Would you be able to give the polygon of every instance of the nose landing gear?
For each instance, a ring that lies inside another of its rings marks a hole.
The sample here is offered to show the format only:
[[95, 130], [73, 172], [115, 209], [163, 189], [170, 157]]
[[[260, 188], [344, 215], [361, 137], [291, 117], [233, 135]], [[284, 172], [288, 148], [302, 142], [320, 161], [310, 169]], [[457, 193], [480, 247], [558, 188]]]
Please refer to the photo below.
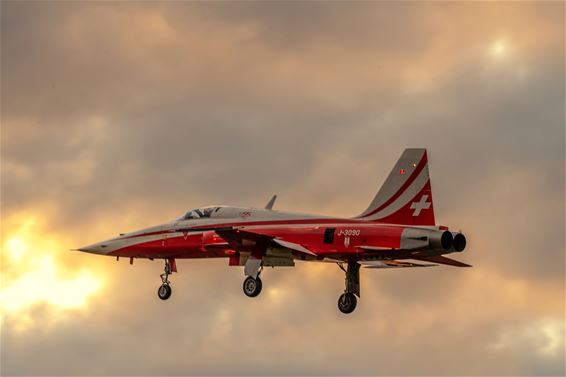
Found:
[[158, 288], [158, 297], [162, 300], [166, 300], [170, 297], [172, 293], [172, 289], [170, 286], [170, 280], [169, 282], [168, 277], [172, 272], [176, 272], [175, 260], [171, 258], [172, 259], [165, 259], [164, 273], [160, 275], [162, 281], [162, 285]]
[[169, 284], [170, 283], [164, 283], [159, 287], [158, 292], [158, 297], [162, 300], [166, 300], [171, 296], [172, 292], [172, 290]]
[[357, 303], [357, 297], [360, 297], [360, 285], [359, 276], [360, 264], [357, 263], [357, 261], [349, 261], [346, 269], [340, 264], [337, 265], [345, 272], [345, 290], [343, 294], [339, 297], [338, 302], [338, 307], [341, 312], [345, 314], [350, 314], [355, 310]]

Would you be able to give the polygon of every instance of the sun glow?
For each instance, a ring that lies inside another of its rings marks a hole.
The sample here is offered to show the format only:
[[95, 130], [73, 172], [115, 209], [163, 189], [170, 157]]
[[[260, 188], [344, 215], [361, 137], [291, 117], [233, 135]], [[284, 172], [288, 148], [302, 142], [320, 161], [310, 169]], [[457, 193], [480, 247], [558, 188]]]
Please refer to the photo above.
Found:
[[77, 271], [72, 271], [64, 262], [65, 253], [69, 253], [64, 246], [68, 242], [46, 231], [37, 217], [26, 214], [12, 217], [3, 223], [2, 229], [4, 241], [2, 245], [2, 278], [0, 290], [0, 303], [2, 307], [2, 315], [24, 312], [37, 304], [48, 304], [53, 308], [61, 310], [85, 307], [89, 298], [102, 287], [103, 283], [101, 279], [92, 272], [82, 268]]
[[503, 39], [499, 39], [492, 43], [490, 47], [490, 53], [492, 57], [497, 58], [502, 58], [506, 56], [508, 52], [508, 46], [507, 42]]
[[46, 256], [34, 262], [34, 268], [30, 271], [20, 276], [0, 292], [0, 300], [4, 309], [8, 312], [22, 310], [38, 302], [44, 302], [58, 307], [63, 309], [74, 308], [84, 306], [89, 296], [95, 292], [100, 288], [101, 284], [93, 275], [87, 272], [81, 272], [75, 278], [69, 279], [62, 279], [58, 276], [56, 264], [53, 258]]
[[19, 261], [22, 257], [28, 250], [27, 246], [22, 239], [17, 237], [9, 238], [5, 243], [5, 249], [9, 257], [15, 261]]

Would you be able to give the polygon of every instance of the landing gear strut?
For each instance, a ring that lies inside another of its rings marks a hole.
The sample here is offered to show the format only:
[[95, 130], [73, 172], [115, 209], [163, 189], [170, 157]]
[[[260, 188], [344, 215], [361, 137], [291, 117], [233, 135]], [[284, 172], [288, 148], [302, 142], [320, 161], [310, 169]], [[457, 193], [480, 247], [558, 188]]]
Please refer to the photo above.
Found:
[[170, 286], [170, 281], [168, 280], [168, 276], [172, 273], [171, 264], [169, 260], [170, 259], [165, 259], [165, 262], [164, 273], [160, 275], [160, 276], [162, 280], [162, 285], [159, 287], [158, 292], [158, 297], [162, 300], [166, 300], [171, 296], [172, 292], [172, 290]]
[[360, 265], [355, 261], [349, 261], [346, 269], [340, 264], [337, 265], [345, 272], [345, 290], [343, 294], [339, 297], [338, 302], [338, 307], [341, 312], [345, 314], [351, 313], [355, 310], [357, 303], [357, 297], [360, 297], [360, 286], [359, 275]]

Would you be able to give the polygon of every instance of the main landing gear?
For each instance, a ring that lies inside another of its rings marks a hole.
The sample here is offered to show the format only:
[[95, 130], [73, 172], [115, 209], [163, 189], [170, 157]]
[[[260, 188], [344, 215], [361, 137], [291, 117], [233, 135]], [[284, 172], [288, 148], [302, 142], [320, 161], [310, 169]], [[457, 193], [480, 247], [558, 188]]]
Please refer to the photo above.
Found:
[[260, 275], [263, 268], [261, 259], [249, 258], [245, 265], [244, 272], [246, 277], [243, 283], [243, 290], [245, 295], [249, 297], [254, 297], [258, 296], [261, 292], [262, 288], [262, 282], [260, 278]]
[[345, 273], [345, 290], [343, 294], [339, 297], [338, 302], [338, 307], [341, 312], [345, 314], [350, 314], [355, 310], [357, 303], [357, 297], [360, 298], [360, 284], [359, 275], [360, 265], [355, 261], [349, 261], [346, 270], [340, 262], [338, 265]]
[[169, 282], [168, 277], [172, 272], [176, 272], [175, 259], [165, 259], [164, 273], [160, 275], [162, 280], [162, 284], [158, 290], [158, 297], [162, 300], [166, 300], [170, 297], [172, 293], [172, 289], [170, 286], [170, 280]]
[[262, 288], [262, 282], [259, 276], [258, 276], [254, 279], [253, 277], [249, 276], [244, 280], [243, 285], [243, 290], [246, 296], [250, 297], [254, 297], [258, 296], [261, 292]]

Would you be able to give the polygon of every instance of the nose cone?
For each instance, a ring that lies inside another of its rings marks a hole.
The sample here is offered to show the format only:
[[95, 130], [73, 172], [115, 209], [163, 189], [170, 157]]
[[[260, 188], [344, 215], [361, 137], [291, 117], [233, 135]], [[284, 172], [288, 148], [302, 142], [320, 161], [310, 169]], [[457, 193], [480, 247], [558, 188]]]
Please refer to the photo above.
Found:
[[81, 251], [96, 254], [105, 254], [108, 252], [107, 247], [108, 249], [108, 244], [104, 242], [100, 242], [102, 243], [98, 243], [91, 245], [82, 247], [77, 250]]

